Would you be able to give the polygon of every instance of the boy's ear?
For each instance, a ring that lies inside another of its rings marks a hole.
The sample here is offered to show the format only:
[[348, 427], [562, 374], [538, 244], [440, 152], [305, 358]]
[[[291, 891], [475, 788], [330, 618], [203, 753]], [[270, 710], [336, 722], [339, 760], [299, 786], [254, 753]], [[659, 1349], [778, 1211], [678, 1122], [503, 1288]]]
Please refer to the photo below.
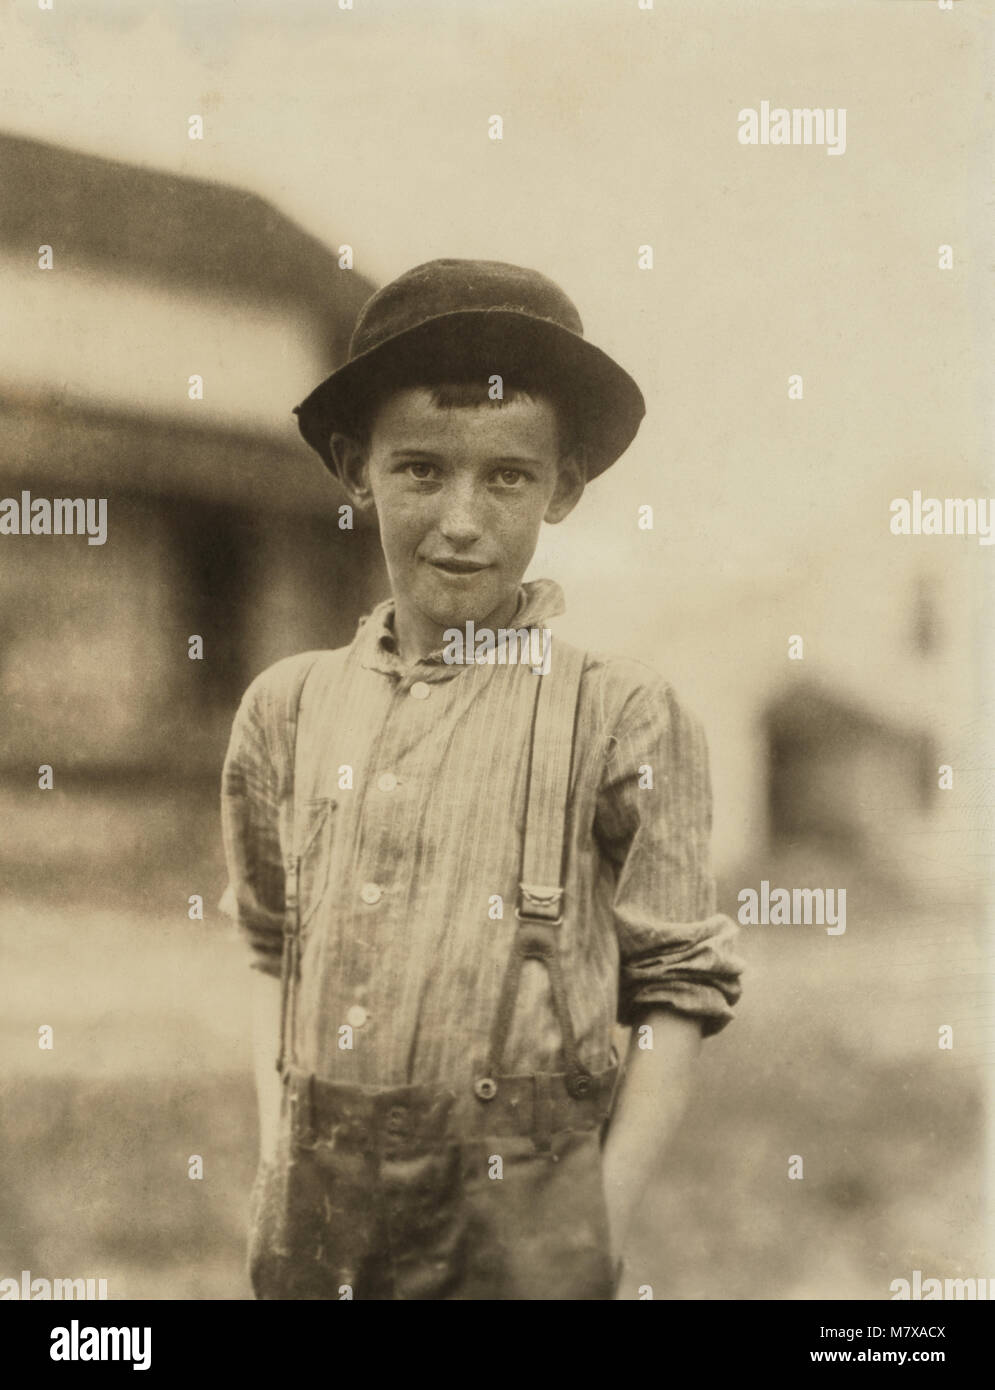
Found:
[[354, 507], [361, 510], [369, 510], [373, 505], [373, 494], [368, 482], [367, 452], [363, 444], [353, 436], [341, 433], [333, 433], [330, 438], [329, 449], [336, 467], [338, 477]]
[[548, 523], [555, 523], [564, 519], [574, 508], [582, 495], [586, 481], [586, 472], [579, 456], [574, 452], [561, 458], [558, 468], [556, 485], [553, 496], [544, 515], [544, 520]]

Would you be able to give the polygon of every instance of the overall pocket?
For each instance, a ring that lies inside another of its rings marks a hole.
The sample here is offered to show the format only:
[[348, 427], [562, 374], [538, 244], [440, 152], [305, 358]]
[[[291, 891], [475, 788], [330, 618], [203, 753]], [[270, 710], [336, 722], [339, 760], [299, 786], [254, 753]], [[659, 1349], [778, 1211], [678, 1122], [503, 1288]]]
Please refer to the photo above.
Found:
[[250, 1205], [249, 1274], [257, 1299], [340, 1299], [343, 1287], [356, 1288], [375, 1243], [375, 1205], [369, 1155], [340, 1147], [328, 1137], [305, 1145], [285, 1131], [273, 1160], [260, 1166]]
[[[549, 1151], [537, 1152], [531, 1136], [494, 1136], [467, 1146], [464, 1185], [474, 1233], [470, 1266], [463, 1297], [477, 1300], [566, 1301], [610, 1301], [613, 1296], [614, 1273], [609, 1248], [609, 1226], [598, 1133], [596, 1129], [561, 1131], [552, 1135]], [[497, 1155], [502, 1158], [502, 1181], [489, 1181], [489, 1165]]]

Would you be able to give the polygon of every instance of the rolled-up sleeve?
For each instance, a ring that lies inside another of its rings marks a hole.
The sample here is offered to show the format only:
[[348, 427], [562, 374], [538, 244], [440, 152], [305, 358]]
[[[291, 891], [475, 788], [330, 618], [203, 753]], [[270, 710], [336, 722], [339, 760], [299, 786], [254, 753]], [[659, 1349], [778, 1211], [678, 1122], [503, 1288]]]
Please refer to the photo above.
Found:
[[708, 863], [712, 808], [707, 746], [700, 724], [679, 704], [671, 688], [661, 681], [644, 686], [629, 698], [613, 734], [597, 806], [595, 830], [603, 851], [616, 866], [613, 910], [620, 955], [618, 1020], [631, 1026], [648, 1006], [668, 1006], [680, 1013], [698, 1018], [704, 1035], [716, 1033], [730, 1021], [741, 992], [742, 963], [733, 948], [739, 929], [731, 919], [715, 911], [715, 884]]
[[272, 747], [272, 702], [260, 677], [245, 692], [234, 720], [222, 774], [221, 814], [228, 883], [219, 906], [237, 925], [250, 949], [252, 967], [275, 977], [280, 975], [286, 886], [281, 824], [286, 800], [281, 764]]

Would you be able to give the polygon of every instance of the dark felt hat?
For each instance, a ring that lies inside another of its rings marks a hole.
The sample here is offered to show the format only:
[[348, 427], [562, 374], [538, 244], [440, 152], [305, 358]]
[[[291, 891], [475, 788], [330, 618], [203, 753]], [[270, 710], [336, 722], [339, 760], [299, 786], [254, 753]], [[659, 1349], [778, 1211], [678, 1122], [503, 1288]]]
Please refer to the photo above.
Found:
[[347, 361], [295, 408], [301, 433], [332, 471], [336, 469], [328, 448], [330, 434], [349, 425], [350, 412], [371, 388], [392, 379], [416, 381], [420, 372], [440, 381], [450, 372], [455, 380], [482, 373], [484, 381], [495, 373], [510, 381], [522, 376], [545, 383], [571, 411], [586, 448], [588, 479], [599, 475], [619, 457], [633, 440], [646, 409], [643, 397], [634, 380], [613, 359], [583, 338], [583, 325], [574, 304], [553, 281], [535, 271], [499, 262], [440, 258], [411, 269], [372, 295], [362, 308], [351, 338]]

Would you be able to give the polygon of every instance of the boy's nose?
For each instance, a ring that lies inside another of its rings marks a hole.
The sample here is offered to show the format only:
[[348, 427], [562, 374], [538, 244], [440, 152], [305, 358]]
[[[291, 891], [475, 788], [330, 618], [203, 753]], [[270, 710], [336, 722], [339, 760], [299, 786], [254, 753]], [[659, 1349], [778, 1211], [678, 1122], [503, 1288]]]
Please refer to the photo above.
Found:
[[439, 521], [440, 532], [451, 544], [464, 546], [471, 543], [483, 534], [483, 528], [479, 506], [472, 492], [461, 490], [448, 497], [443, 506]]

